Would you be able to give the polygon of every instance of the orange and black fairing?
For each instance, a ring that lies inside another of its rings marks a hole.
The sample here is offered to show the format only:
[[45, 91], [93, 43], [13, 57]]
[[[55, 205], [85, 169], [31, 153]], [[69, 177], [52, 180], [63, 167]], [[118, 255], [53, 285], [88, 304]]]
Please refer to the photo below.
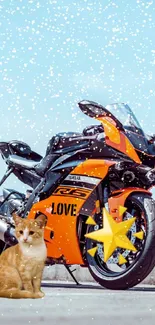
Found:
[[129, 157], [134, 161], [137, 163], [141, 164], [141, 161], [134, 147], [128, 138], [125, 133], [125, 130], [123, 126], [119, 120], [105, 108], [102, 106], [96, 103], [87, 101], [83, 101], [79, 103], [79, 105], [80, 109], [87, 115], [94, 118], [102, 123], [104, 130], [105, 136], [105, 140], [106, 144], [123, 153]]
[[[80, 249], [77, 233], [77, 226], [78, 216], [84, 204], [94, 190], [106, 176], [110, 167], [115, 163], [114, 161], [90, 159], [80, 164], [75, 168], [72, 171], [56, 189], [52, 195], [46, 199], [34, 204], [27, 218], [35, 218], [37, 212], [43, 213], [47, 218], [47, 224], [45, 230], [45, 239], [47, 247], [48, 257], [58, 259], [63, 256], [65, 259], [67, 264], [78, 264], [83, 265], [84, 263]], [[75, 180], [77, 185], [72, 187], [71, 180]]]
[[105, 136], [105, 140], [106, 144], [127, 155], [128, 156], [137, 163], [141, 164], [141, 161], [138, 156], [135, 149], [129, 140], [126, 136], [124, 132], [123, 132], [117, 128], [116, 124], [111, 118], [107, 117], [98, 117], [97, 120], [98, 120], [103, 124], [104, 128]]

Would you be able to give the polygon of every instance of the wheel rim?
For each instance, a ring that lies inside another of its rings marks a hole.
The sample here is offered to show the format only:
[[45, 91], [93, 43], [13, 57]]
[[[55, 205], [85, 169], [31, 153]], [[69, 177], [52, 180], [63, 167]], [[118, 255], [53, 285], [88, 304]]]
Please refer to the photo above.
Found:
[[[103, 244], [97, 243], [90, 239], [87, 239], [86, 244], [86, 249], [87, 251], [91, 249], [97, 245], [97, 250], [94, 257], [90, 256], [87, 252], [87, 259], [90, 269], [97, 275], [103, 277], [112, 277], [114, 278], [125, 273], [134, 266], [139, 259], [143, 251], [145, 244], [147, 233], [147, 225], [146, 214], [143, 206], [136, 200], [132, 199], [127, 201], [126, 204], [127, 211], [123, 214], [123, 221], [127, 220], [131, 218], [136, 217], [136, 219], [130, 230], [127, 234], [127, 236], [133, 244], [137, 250], [137, 252], [132, 252], [121, 248], [117, 248], [105, 264], [104, 260]], [[138, 232], [143, 232], [143, 239], [135, 238], [134, 234]], [[123, 256], [126, 261], [124, 264], [119, 264], [119, 255]], [[97, 226], [90, 226], [89, 231], [90, 232], [97, 230]], [[95, 215], [95, 220], [101, 220], [103, 216]], [[102, 222], [100, 221], [99, 228], [102, 228]]]

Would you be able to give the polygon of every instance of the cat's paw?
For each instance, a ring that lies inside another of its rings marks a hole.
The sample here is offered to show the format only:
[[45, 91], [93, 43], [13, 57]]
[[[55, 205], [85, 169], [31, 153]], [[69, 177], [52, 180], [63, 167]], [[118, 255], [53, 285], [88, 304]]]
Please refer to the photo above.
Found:
[[41, 291], [37, 291], [39, 292], [34, 293], [34, 298], [42, 298], [46, 295]]

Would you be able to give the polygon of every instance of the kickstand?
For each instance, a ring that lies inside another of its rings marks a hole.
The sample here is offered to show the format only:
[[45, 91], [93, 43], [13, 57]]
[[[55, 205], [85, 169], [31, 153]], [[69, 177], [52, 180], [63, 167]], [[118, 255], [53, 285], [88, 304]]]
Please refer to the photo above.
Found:
[[69, 265], [65, 264], [64, 265], [65, 267], [73, 279], [77, 285], [81, 285], [80, 284], [77, 280], [73, 274], [73, 272], [77, 269], [71, 270]]

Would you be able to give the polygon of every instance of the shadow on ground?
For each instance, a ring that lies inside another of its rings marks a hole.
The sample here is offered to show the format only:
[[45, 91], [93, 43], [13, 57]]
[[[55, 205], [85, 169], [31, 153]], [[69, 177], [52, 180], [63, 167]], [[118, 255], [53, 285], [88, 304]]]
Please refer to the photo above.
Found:
[[[67, 283], [58, 283], [60, 282], [54, 283], [44, 283], [43, 281], [42, 286], [42, 287], [51, 288], [60, 288], [77, 289], [84, 289], [101, 290], [106, 290], [106, 289], [98, 285], [88, 284], [81, 284], [77, 285], [73, 283], [65, 284]], [[150, 287], [149, 285], [148, 288], [145, 284], [145, 287], [141, 286], [140, 287], [136, 287], [126, 290], [129, 291], [137, 291], [142, 292], [140, 291], [149, 292], [155, 292], [155, 286]], [[116, 290], [119, 291], [120, 293], [120, 290]], [[125, 291], [124, 289], [123, 291]]]

